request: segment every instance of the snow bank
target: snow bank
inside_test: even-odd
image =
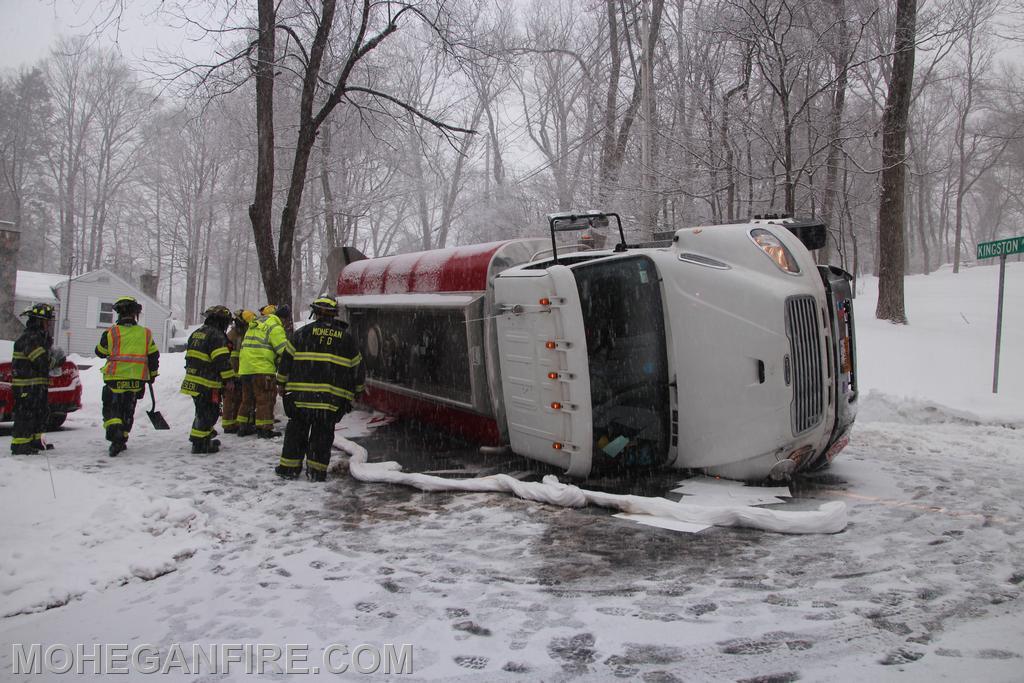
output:
[[[25,458],[0,457],[0,519],[4,519],[0,560],[0,616],[40,611],[63,604],[90,591],[127,583],[134,579],[150,580],[176,570],[178,563],[215,541],[207,531],[207,515],[197,510],[191,500],[149,496],[133,488],[108,485],[95,476],[67,469],[53,469],[53,488],[44,455]]]
[[[968,413],[984,422],[1005,423],[1024,418],[1024,355],[1018,352],[1024,345],[1024,313],[1018,303],[1024,299],[1024,263],[1007,263],[999,394],[991,392],[997,307],[998,269],[996,265],[968,268],[953,276],[948,266],[932,274],[908,276],[905,281],[907,325],[895,325],[874,318],[877,299],[877,278],[864,276],[858,279],[855,303],[858,365],[862,392],[877,391],[889,395],[897,405],[925,401]]]
[[[429,491],[507,492],[524,499],[567,507],[581,507],[590,504],[613,509],[632,514],[641,514],[704,525],[747,527],[780,533],[807,534],[837,533],[845,529],[847,522],[846,504],[837,501],[826,503],[813,511],[781,511],[745,506],[707,506],[679,503],[662,498],[602,493],[560,483],[556,477],[549,475],[540,482],[523,482],[504,474],[468,479],[449,479],[417,473],[403,473],[398,462],[367,463],[367,450],[343,437],[336,437],[335,445],[350,454],[349,471],[354,478],[364,482],[401,484]]]

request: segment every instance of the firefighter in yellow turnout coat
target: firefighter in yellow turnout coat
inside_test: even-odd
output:
[[[49,371],[51,367],[51,327],[55,312],[51,305],[43,303],[35,306],[21,314],[28,317],[25,332],[14,342],[12,387],[14,399],[14,423],[12,433],[11,454],[33,454],[51,446],[43,444],[42,436],[48,416],[48,401]]]
[[[224,382],[233,380],[237,373],[231,368],[230,347],[225,332],[233,317],[229,309],[220,304],[206,309],[204,325],[190,334],[186,352],[186,373],[180,389],[181,393],[192,396],[195,404],[195,416],[190,434],[192,453],[217,453],[221,442],[214,439],[214,427],[220,414],[220,403]]]
[[[246,436],[255,432],[258,437],[266,438],[280,436],[280,432],[273,430],[274,412],[277,396],[275,376],[279,359],[286,349],[290,347],[285,329],[275,311],[283,315],[291,314],[284,305],[279,312],[272,304],[261,309],[262,315],[251,322],[243,339],[240,351],[238,373],[245,386],[238,412],[238,436]],[[255,409],[255,424],[248,423],[248,414]]]
[[[97,356],[107,359],[102,371],[105,384],[102,395],[102,412],[107,440],[111,442],[108,453],[112,458],[126,449],[126,442],[134,421],[136,402],[144,392],[144,385],[153,382],[158,374],[159,352],[149,329],[138,324],[138,317],[143,308],[133,297],[125,296],[115,301],[112,308],[118,315],[117,323],[104,332],[95,350]]]
[[[364,372],[361,355],[354,337],[346,332],[347,324],[337,320],[338,306],[333,298],[324,297],[314,301],[311,307],[315,321],[293,334],[292,345],[282,356],[276,381],[283,386],[285,411],[290,419],[287,425],[281,458],[275,472],[283,478],[294,479],[299,475],[305,458],[307,477],[313,481],[324,481],[331,456],[335,425],[351,408],[351,404],[363,390]]]

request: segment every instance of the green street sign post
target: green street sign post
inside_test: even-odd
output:
[[[1024,253],[1024,236],[1019,236],[1002,240],[979,243],[977,247],[977,259],[979,260],[998,256],[1000,260],[998,295],[996,330],[992,393],[998,393],[998,382],[1004,295],[1005,271],[1006,255]]]

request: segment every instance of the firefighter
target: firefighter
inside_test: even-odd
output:
[[[152,384],[158,374],[159,352],[150,330],[138,324],[138,318],[143,306],[132,296],[122,296],[113,303],[113,310],[118,316],[117,322],[102,334],[100,341],[95,350],[96,355],[107,360],[103,368],[104,386],[102,397],[102,412],[107,439],[110,443],[109,456],[114,457],[126,449],[126,443],[134,421],[136,402],[144,394],[144,384]]]
[[[33,454],[53,446],[43,443],[42,436],[48,416],[48,401],[49,371],[52,365],[51,359],[53,307],[45,302],[34,306],[20,315],[27,316],[25,330],[15,342],[13,350],[13,367],[12,388],[14,399],[14,423],[12,433],[11,454]]]
[[[351,408],[351,404],[363,390],[364,372],[361,355],[354,336],[346,332],[347,324],[337,320],[338,306],[335,299],[323,296],[311,303],[311,315],[315,320],[294,333],[291,346],[283,354],[276,380],[283,387],[285,412],[289,416],[281,457],[275,473],[286,480],[298,478],[305,458],[307,479],[317,482],[325,481],[336,424]]]
[[[250,321],[256,317],[252,311],[239,309],[234,312],[233,324],[226,334],[230,350],[230,361],[232,370],[236,373],[236,377],[225,382],[223,394],[222,419],[222,425],[224,433],[236,433],[240,424],[249,424],[249,415],[239,415],[239,407],[242,399],[243,385],[237,374],[239,370],[239,356],[242,342]]]
[[[190,335],[186,352],[186,373],[180,389],[181,393],[192,396],[195,404],[195,416],[190,434],[193,454],[219,452],[220,441],[212,438],[216,435],[214,428],[220,413],[220,400],[224,382],[233,380],[237,375],[231,366],[230,349],[226,331],[233,317],[229,309],[221,305],[215,305],[204,311],[204,325]]]
[[[250,323],[242,342],[239,359],[239,377],[250,386],[243,392],[239,410],[239,415],[248,416],[250,411],[255,408],[255,423],[241,422],[237,431],[237,436],[246,436],[255,432],[259,438],[281,437],[281,432],[273,429],[275,404],[277,399],[275,380],[278,361],[286,349],[290,347],[286,333],[274,305],[270,304],[261,309],[261,315]],[[281,314],[290,314],[283,305]]]

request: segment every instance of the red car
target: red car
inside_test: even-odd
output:
[[[47,427],[52,430],[61,426],[69,413],[81,409],[82,387],[77,366],[72,362],[65,360],[58,375],[55,371],[51,371],[48,394],[50,411]],[[0,363],[0,421],[13,421],[14,398],[11,385],[12,377],[12,362]]]

